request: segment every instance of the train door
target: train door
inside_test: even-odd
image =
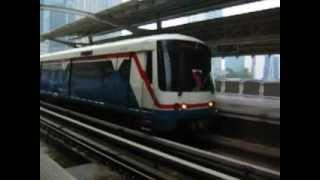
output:
[[[116,96],[117,105],[123,106],[126,107],[130,107],[132,103],[131,101],[130,103],[130,97],[132,89],[131,89],[130,85],[130,81],[131,65],[132,63],[130,59],[128,58],[118,58],[115,64],[116,70],[115,77],[114,77],[116,81],[113,95]]]
[[[152,51],[148,51],[143,53],[143,68],[146,74],[146,78],[142,86],[142,90],[141,90],[143,95],[141,98],[141,102],[143,107],[147,109],[153,109],[153,103],[150,92],[148,92],[148,90],[146,86],[150,86],[152,90],[153,88],[153,69]]]
[[[144,58],[143,53],[137,53],[138,60],[137,58],[135,61],[134,57],[130,57],[131,61],[131,68],[130,85],[131,91],[130,89],[129,99],[130,107],[136,109],[140,109],[142,106],[142,98],[143,94],[142,89],[143,85],[143,81],[140,75],[137,63],[144,65]]]
[[[136,82],[137,95],[138,93],[139,95],[139,106],[142,113],[138,124],[139,128],[140,128],[145,131],[148,131],[152,129],[152,122],[151,118],[152,113],[149,110],[153,109],[153,103],[152,99],[151,94],[149,90],[153,91],[154,86],[153,85],[153,74],[152,69],[153,71],[152,51],[145,51],[147,52],[142,52],[138,54],[139,68],[139,73],[134,77],[137,77]],[[138,70],[137,66],[135,69]]]

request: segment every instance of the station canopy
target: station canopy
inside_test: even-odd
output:
[[[165,28],[158,28],[155,30],[146,30],[138,28],[139,26],[150,23],[157,23],[166,20],[194,14],[204,12],[221,9],[232,6],[253,2],[258,0],[174,0],[133,0],[121,4],[112,8],[104,10],[94,15],[94,18],[90,17],[86,17],[44,34],[40,34],[40,41],[45,40],[55,40],[59,41],[59,38],[69,37],[78,38],[88,37],[96,35],[110,33],[126,29],[134,33],[129,36],[124,36],[93,42],[94,43],[100,43],[141,36],[163,33],[179,33],[196,37],[204,41],[216,50],[216,54],[233,53],[276,53],[280,51],[280,8],[271,9],[226,17],[207,20]]]

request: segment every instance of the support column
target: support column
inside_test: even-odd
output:
[[[93,38],[90,34],[88,37],[88,41],[90,45],[93,44]]]

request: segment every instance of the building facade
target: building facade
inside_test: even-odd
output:
[[[268,60],[265,63],[264,70],[264,74],[263,79],[266,81],[275,81],[280,80],[280,56],[274,55],[270,56],[269,56]]]

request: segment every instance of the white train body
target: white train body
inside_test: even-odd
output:
[[[40,82],[41,86],[40,92],[43,94],[61,96],[61,97],[100,105],[127,113],[139,113],[142,119],[146,119],[151,120],[153,129],[160,130],[173,130],[180,124],[184,124],[193,120],[205,117],[213,106],[214,91],[213,82],[210,75],[211,69],[211,56],[209,48],[205,46],[203,42],[197,39],[187,36],[176,34],[164,34],[134,39],[124,40],[117,42],[74,49],[56,53],[40,56],[41,72]]]

